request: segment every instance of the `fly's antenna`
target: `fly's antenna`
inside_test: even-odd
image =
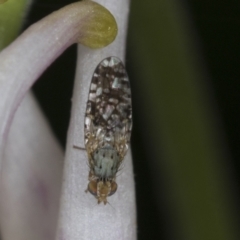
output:
[[[86,151],[86,148],[81,147],[74,145],[73,144],[73,148],[80,150],[82,150]]]
[[[111,205],[109,201],[107,201],[107,205],[108,203],[116,212],[116,209]]]

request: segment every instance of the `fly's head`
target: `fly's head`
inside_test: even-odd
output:
[[[112,195],[116,192],[117,188],[117,183],[114,181],[95,181],[93,180],[89,182],[88,187],[88,191],[96,197],[98,201],[98,203],[99,205],[102,201],[106,206],[107,201],[107,197],[111,196]]]

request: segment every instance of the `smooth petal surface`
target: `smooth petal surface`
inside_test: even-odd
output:
[[[103,29],[100,42],[104,42],[104,32],[107,38],[106,45],[111,41],[109,32],[116,33],[116,27],[106,31],[106,24],[112,21],[104,19],[103,23],[95,20],[96,15],[103,11],[105,17],[110,12],[92,1],[85,1],[72,4],[52,14],[33,25],[28,29],[15,41],[1,52],[0,57],[0,130],[1,196],[1,223],[3,240],[18,239],[24,240],[39,239],[53,239],[55,235],[56,220],[57,216],[62,164],[62,153],[55,141],[34,102],[28,97],[14,118],[16,110],[27,91],[43,71],[70,45],[83,39],[86,45],[92,42],[87,40],[89,28],[91,39],[94,39],[94,24]],[[97,36],[102,29],[96,28]],[[8,129],[11,133],[8,138]]]
[[[19,107],[15,115],[11,126],[6,144],[2,166],[0,185],[1,199],[0,205],[1,235],[2,239],[7,240],[17,239],[20,240],[50,240],[54,239],[58,214],[63,162],[63,153],[55,138],[52,134],[49,127],[33,97],[29,93]]]
[[[136,239],[136,224],[135,197],[133,175],[131,156],[131,151],[129,151],[124,161],[124,167],[117,178],[118,188],[117,192],[108,199],[110,204],[104,205],[98,205],[96,198],[89,193],[87,194],[83,191],[87,188],[89,168],[87,164],[87,152],[75,149],[74,150],[73,145],[84,147],[84,118],[88,96],[90,83],[94,70],[100,61],[105,58],[111,56],[117,56],[124,61],[125,49],[125,43],[129,5],[129,0],[115,1],[110,0],[108,1],[98,1],[111,11],[115,17],[118,25],[119,33],[115,41],[109,46],[100,50],[90,50],[79,45],[77,68],[73,99],[72,114],[68,137],[67,148],[65,163],[63,190],[61,202],[60,219],[58,229],[57,240],[77,240],[86,239],[97,240]]]
[[[57,11],[33,25],[28,29],[8,47],[3,50],[0,55],[0,94],[1,98],[0,107],[0,137],[5,138],[13,115],[22,98],[33,83],[50,64],[70,45],[75,42],[80,41],[82,36],[86,41],[88,26],[91,30],[89,34],[93,35],[92,29],[94,24],[101,25],[94,17],[97,11],[102,11],[107,12],[96,3],[89,1],[85,1],[72,4]],[[2,149],[3,143],[0,138],[0,154]],[[95,31],[99,32],[98,27]],[[105,27],[105,19],[103,24]],[[108,33],[106,38],[109,38]]]

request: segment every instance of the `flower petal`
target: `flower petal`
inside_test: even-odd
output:
[[[40,75],[67,47],[75,42],[83,40],[86,45],[89,41],[87,39],[88,33],[88,29],[92,29],[89,34],[93,36],[94,25],[102,24],[95,20],[95,15],[100,14],[99,12],[103,11],[106,16],[109,12],[96,3],[89,1],[82,1],[67,6],[53,13],[30,27],[8,47],[3,50],[0,55],[0,94],[1,98],[0,107],[0,137],[5,137],[11,121],[13,114],[26,92]],[[106,43],[109,43],[109,36],[107,31],[107,39]],[[0,153],[2,148],[2,142],[0,138]],[[104,19],[102,26],[106,25],[106,19]],[[95,27],[98,34],[99,32],[99,28]],[[103,26],[103,31],[104,33],[106,29]]]
[[[1,194],[1,213],[0,217],[1,225],[1,235],[2,239],[7,240],[15,239],[22,240],[53,240],[55,235],[58,212],[63,162],[63,153],[59,145],[50,130],[33,97],[29,93],[19,107],[15,115],[11,126],[6,144],[2,166],[0,186]]]
[[[123,60],[125,53],[125,41],[127,29],[127,21],[129,6],[129,0],[116,1],[108,0],[98,2],[103,3],[115,15],[119,29],[119,33],[116,39],[112,44],[105,48],[100,50],[91,50],[81,46],[79,47],[77,68],[73,98],[73,103],[71,120],[69,130],[65,163],[63,190],[61,202],[60,217],[57,236],[57,240],[63,239],[66,240],[89,239],[93,240],[118,239],[136,239],[136,225],[135,196],[131,155],[129,150],[124,162],[124,167],[117,178],[118,186],[118,191],[107,200],[111,203],[103,206],[103,204],[98,205],[96,199],[89,193],[87,194],[83,191],[87,188],[89,168],[87,164],[87,152],[72,148],[74,144],[84,148],[84,119],[89,90],[89,87],[93,72],[100,61],[109,56],[117,56]]]

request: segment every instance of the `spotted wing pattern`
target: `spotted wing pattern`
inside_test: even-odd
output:
[[[113,57],[109,57],[100,62],[93,75],[90,87],[89,98],[87,104],[85,120],[85,144],[89,157],[97,149],[106,144],[113,146],[117,151],[122,161],[128,148],[131,134],[132,124],[132,115],[131,92],[128,77],[123,64],[120,59]]]

